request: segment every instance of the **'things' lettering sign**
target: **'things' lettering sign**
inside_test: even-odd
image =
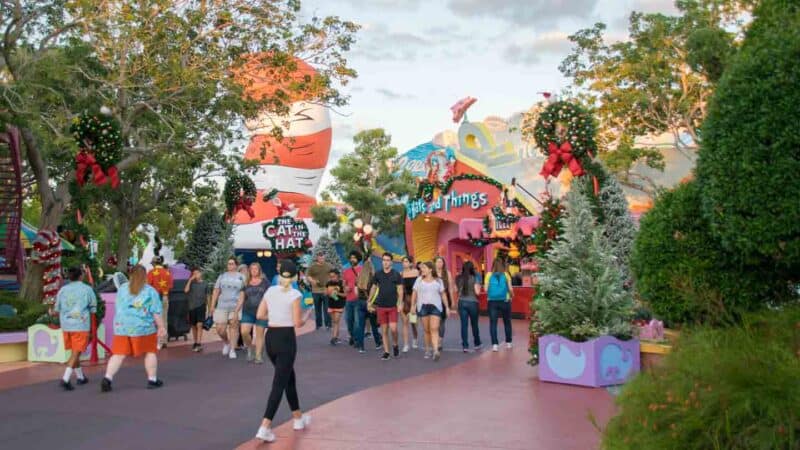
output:
[[[421,198],[409,201],[406,205],[406,211],[408,219],[412,220],[421,214],[431,214],[443,210],[448,213],[452,208],[469,207],[474,210],[480,209],[488,204],[488,195],[482,192],[460,193],[452,189],[448,194],[442,195],[429,203]]]

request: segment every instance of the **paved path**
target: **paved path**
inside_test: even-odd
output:
[[[514,321],[514,339],[518,344],[511,350],[502,349],[497,354],[486,350],[474,358],[457,365],[363,390],[321,406],[310,412],[313,418],[312,425],[302,432],[294,432],[289,421],[276,429],[277,441],[269,445],[252,440],[241,445],[238,450],[264,449],[333,450],[367,449],[371,450],[414,449],[423,450],[448,449],[590,450],[599,447],[599,434],[588,418],[590,414],[603,426],[614,413],[612,397],[603,389],[592,389],[539,382],[536,369],[527,365],[527,322]]]
[[[273,372],[271,364],[256,366],[245,362],[243,358],[232,361],[223,358],[219,351],[221,344],[208,345],[205,354],[195,356],[186,348],[169,348],[158,371],[165,381],[164,388],[152,391],[144,389],[145,379],[140,359],[116,375],[113,393],[102,394],[99,390],[102,366],[87,372],[92,382],[71,392],[62,392],[55,381],[64,368],[45,367],[50,377],[47,382],[0,391],[0,439],[3,448],[47,449],[56,448],[85,449],[229,449],[253,436],[263,413]],[[330,347],[327,332],[312,332],[298,338],[299,351],[296,366],[301,406],[307,410],[360,390],[441,369],[469,360],[476,355],[450,351],[437,363],[424,359],[419,351],[397,360],[379,361],[380,353],[373,349],[362,356],[347,346]],[[275,419],[280,424],[289,418],[288,407],[284,401]],[[448,341],[450,347],[456,345],[456,331]],[[4,372],[0,378],[14,378],[13,372]],[[36,373],[36,367],[22,370]]]

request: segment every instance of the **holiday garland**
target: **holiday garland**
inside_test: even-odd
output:
[[[233,218],[239,210],[245,210],[251,218],[256,217],[252,207],[257,195],[256,187],[251,178],[244,174],[232,174],[228,176],[224,189],[224,197],[226,208],[226,217]]]
[[[44,266],[42,277],[43,285],[43,297],[42,301],[44,304],[53,305],[62,281],[61,270],[61,239],[55,231],[47,230],[40,230],[37,234],[32,244],[33,250],[31,258],[32,262],[39,264]]]
[[[570,170],[573,176],[583,176],[586,172],[585,167],[596,150],[594,122],[591,117],[582,107],[569,102],[561,101],[549,105],[541,113],[536,124],[534,135],[537,145],[548,157],[543,166],[540,174],[546,178],[551,176],[556,177],[565,166]]]
[[[501,190],[504,186],[495,179],[483,175],[463,174],[450,177],[446,182],[434,182],[424,181],[420,182],[418,186],[417,199],[422,199],[429,203],[433,198],[434,190],[438,188],[442,193],[447,194],[455,181],[462,180],[468,180],[481,181],[496,187]]]
[[[74,119],[70,131],[78,144],[79,150],[76,156],[76,179],[79,186],[83,186],[91,170],[93,183],[99,186],[104,184],[110,180],[111,188],[117,188],[119,184],[119,176],[116,165],[121,158],[123,144],[119,122],[114,119],[106,108],[102,108],[100,114],[90,114],[86,113]]]

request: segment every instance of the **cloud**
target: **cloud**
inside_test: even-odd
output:
[[[386,98],[390,100],[409,100],[417,98],[412,94],[408,94],[398,93],[385,88],[379,88],[375,91],[380,94]]]
[[[534,65],[542,61],[542,55],[546,55],[551,58],[555,56],[561,58],[570,52],[573,44],[569,41],[567,33],[561,32],[548,32],[537,35],[533,41],[520,45],[516,44],[512,44],[507,47],[504,52],[504,58],[511,63],[526,65]]]
[[[562,18],[571,17],[585,18],[590,17],[598,0],[449,0],[448,7],[454,14],[463,17],[479,17],[494,16],[502,20],[519,25],[538,25],[553,24]]]
[[[418,0],[347,0],[347,3],[349,3],[357,9],[369,8],[372,9],[381,9],[406,10],[410,11],[417,10],[422,1]]]
[[[376,25],[366,28],[357,38],[352,55],[375,61],[392,61],[396,60],[409,61],[415,60],[421,50],[431,47],[434,43],[426,38],[409,32],[389,32],[385,26]]]
[[[679,11],[675,5],[675,0],[635,0],[632,5],[632,10],[635,11],[647,13],[677,14]]]

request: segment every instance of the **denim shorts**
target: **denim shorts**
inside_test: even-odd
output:
[[[255,316],[248,313],[249,312],[242,311],[242,317],[240,322],[243,324],[254,324],[258,326],[266,328],[268,325],[268,320],[257,320]]]
[[[417,313],[418,317],[423,317],[432,315],[439,316],[442,314],[442,311],[438,309],[435,305],[431,304],[423,304]]]

